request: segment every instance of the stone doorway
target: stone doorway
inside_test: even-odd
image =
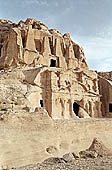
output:
[[[112,112],[112,104],[109,104],[109,112]]]
[[[1,55],[2,45],[0,45],[0,57]]]
[[[73,104],[73,112],[74,112],[76,116],[78,116],[79,110],[80,105],[75,102]]]
[[[51,59],[50,62],[50,67],[56,67],[56,60]]]
[[[44,105],[43,104],[43,100],[40,100],[40,106],[43,107]]]

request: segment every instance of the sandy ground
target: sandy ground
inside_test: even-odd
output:
[[[0,122],[0,166],[7,166],[10,168],[15,167],[13,168],[21,167],[29,165],[34,165],[38,163],[42,162],[46,159],[52,157],[61,157],[65,154],[69,152],[73,152],[78,153],[78,152],[86,149],[90,146],[92,142],[94,137],[100,139],[109,150],[112,150],[112,119],[98,119],[82,120],[60,120],[54,121],[45,115],[40,115],[36,113],[32,114],[14,113],[16,114],[9,115],[9,117],[3,121]],[[55,169],[57,168],[55,166],[61,167],[59,166],[69,166],[69,163],[61,163],[52,165]],[[42,164],[38,164],[38,166],[45,166],[49,167],[50,165]],[[70,164],[70,166],[76,166],[71,164]],[[61,168],[64,169],[66,168]]]

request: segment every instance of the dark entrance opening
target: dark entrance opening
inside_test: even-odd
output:
[[[112,112],[112,104],[109,104],[109,112]]]
[[[40,100],[40,106],[43,107],[43,100]]]
[[[73,110],[76,115],[77,117],[78,115],[80,105],[78,105],[75,101],[73,104]]]
[[[51,59],[50,67],[56,67],[56,60]]]
[[[59,67],[59,57],[57,57],[57,67]]]
[[[26,39],[22,38],[22,43],[24,49],[25,47],[25,40]]]
[[[0,57],[1,55],[2,45],[0,45]]]

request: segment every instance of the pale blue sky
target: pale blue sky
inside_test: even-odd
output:
[[[17,22],[22,19],[22,20],[26,20],[26,18],[31,17],[29,18],[34,18],[43,22],[50,28],[55,28],[59,30],[59,31],[63,33],[68,32],[70,33],[73,40],[78,43],[84,47],[87,59],[87,63],[88,63],[90,69],[92,69],[104,71],[108,71],[112,70],[112,0],[0,0],[0,18],[12,20],[13,22]]]

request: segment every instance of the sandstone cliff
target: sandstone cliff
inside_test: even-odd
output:
[[[110,85],[110,80],[104,79],[95,72],[88,69],[83,48],[74,42],[73,41],[68,33],[63,35],[58,31],[54,29],[50,29],[44,24],[34,19],[27,19],[25,22],[21,21],[17,24],[7,20],[0,20],[0,154],[0,166],[6,165],[10,167],[15,166],[15,167],[41,161],[52,156],[61,156],[66,153],[71,152],[78,152],[88,147],[94,137],[100,137],[108,147],[112,149],[111,143],[112,139],[112,124],[110,120],[102,119],[91,119],[94,118],[107,117],[104,109],[101,113],[101,104],[104,105],[106,100],[100,101],[101,95],[105,93],[98,89],[100,88],[103,80]],[[110,101],[110,91],[107,92],[108,86],[105,85],[108,96]],[[81,118],[88,118],[86,119],[79,119]],[[98,79],[100,84],[98,85]]]
[[[2,100],[1,98],[1,107],[12,108],[12,106],[14,111],[16,108],[20,109],[27,108],[28,112],[33,112],[37,109],[41,108],[47,111],[50,117],[55,118],[67,118],[80,117],[84,118],[97,117],[102,117],[100,109],[100,96],[98,86],[98,79],[97,74],[93,71],[89,70],[86,61],[86,59],[83,48],[74,42],[72,40],[69,34],[67,33],[63,35],[58,31],[54,29],[49,30],[47,26],[41,22],[34,19],[27,19],[25,22],[21,21],[17,24],[11,22],[6,20],[0,20],[1,37],[0,38],[0,67],[1,71],[0,78],[1,84],[0,84]]]
[[[2,69],[12,67],[18,67],[23,65],[34,66],[41,64],[46,66],[50,66],[50,64],[53,64],[53,60],[54,58],[54,65],[56,65],[56,67],[69,68],[78,68],[82,67],[87,68],[87,65],[85,59],[84,51],[82,47],[72,41],[69,34],[68,33],[63,35],[58,31],[54,29],[48,30],[48,27],[44,24],[40,22],[33,19],[27,19],[25,22],[21,21],[17,24],[11,22],[6,20],[0,20],[1,37],[0,38],[0,68]],[[50,59],[52,59],[52,63],[50,63]]]
[[[98,75],[99,79],[99,91],[101,95],[101,104],[102,102],[101,106],[101,109],[103,117],[112,117],[112,72],[100,72],[98,73],[99,77]]]
[[[98,75],[105,79],[112,81],[112,71],[108,72],[98,72]]]

